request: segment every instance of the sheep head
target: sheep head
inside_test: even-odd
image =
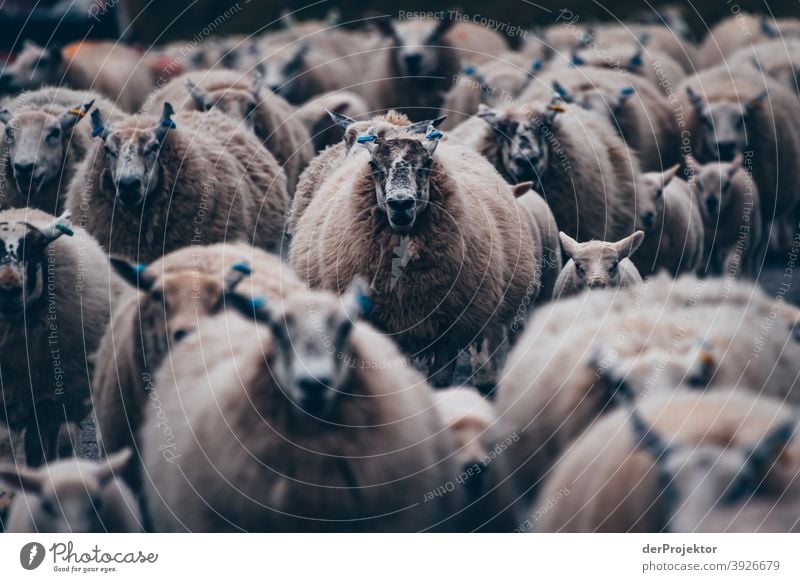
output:
[[[699,121],[700,146],[710,157],[723,161],[731,161],[737,152],[747,150],[747,136],[746,125],[763,106],[768,94],[767,90],[762,91],[759,95],[747,102],[743,103],[730,101],[707,102],[702,96],[697,94],[691,87],[687,85],[686,93]]]
[[[625,106],[629,99],[635,94],[635,90],[631,87],[628,86],[620,88],[617,92],[603,91],[595,89],[581,92],[577,94],[568,93],[564,100],[569,103],[573,103],[588,111],[590,111],[608,119],[616,127],[618,120],[618,116],[622,113]]]
[[[407,233],[414,227],[417,217],[428,207],[430,192],[430,174],[435,150],[442,133],[434,130],[431,124],[430,132],[424,141],[408,138],[378,139],[373,128],[369,129],[366,136],[358,138],[367,148],[370,154],[370,168],[376,194],[378,208],[387,215],[389,226],[396,232]]]
[[[261,64],[261,73],[263,77],[263,82],[272,92],[291,100],[294,81],[306,68],[306,62],[311,49],[310,43],[306,41],[299,43],[292,43],[270,53]]]
[[[221,311],[224,306],[224,294],[233,290],[242,279],[250,274],[250,267],[243,263],[232,264],[224,278],[220,274],[204,272],[191,265],[181,269],[173,269],[154,273],[144,265],[131,263],[122,258],[111,258],[111,266],[121,278],[141,293],[138,305],[138,310],[145,349],[145,355],[148,365],[154,365],[166,354],[167,350],[195,331],[199,320],[206,316],[213,315]]]
[[[608,242],[595,240],[583,243],[579,243],[563,232],[558,233],[564,253],[574,262],[574,285],[576,289],[593,288],[618,287],[621,281],[621,276],[619,266],[620,261],[630,256],[638,249],[644,238],[644,232],[638,230],[629,236],[616,242]]]
[[[733,179],[743,166],[743,154],[737,154],[731,162],[714,162],[703,165],[699,164],[693,156],[689,155],[685,157],[686,165],[691,175],[689,185],[699,205],[704,221],[708,224],[716,224],[719,217],[729,206],[732,198],[730,194]]]
[[[365,121],[358,121],[343,115],[329,112],[331,119],[345,130],[344,140],[349,150],[358,142],[358,138],[371,129],[379,141],[393,137],[398,137],[404,134],[418,134],[425,133],[430,125],[437,127],[447,118],[443,116],[433,119],[407,124],[407,118],[401,114],[394,112]]]
[[[43,226],[24,222],[12,222],[4,221],[0,213],[0,320],[15,320],[24,317],[26,307],[30,306],[42,297],[46,283],[45,277],[48,246],[65,234],[72,236],[73,232],[69,225],[70,212],[67,211],[51,223]]]
[[[132,118],[121,127],[113,129],[106,124],[99,110],[95,110],[92,115],[93,135],[102,139],[110,179],[113,184],[117,198],[122,205],[129,207],[137,207],[144,203],[146,197],[156,189],[159,183],[160,175],[158,159],[169,132],[175,125],[171,118],[174,112],[171,104],[165,102],[162,115],[153,127],[139,127],[137,120]]]
[[[390,17],[375,20],[374,24],[382,35],[390,39],[393,45],[393,54],[394,64],[402,77],[423,77],[433,75],[440,69],[443,49],[448,51],[449,47],[444,37],[447,33],[456,23],[456,18],[447,18],[431,21],[408,21],[397,27]]]
[[[25,41],[22,50],[12,64],[6,64],[0,76],[0,92],[16,92],[26,90],[35,90],[45,85],[57,85],[60,79],[59,71],[64,61],[61,47],[54,45],[46,47],[41,47],[30,41]]]
[[[106,459],[96,462],[75,458],[65,459],[40,468],[9,465],[0,466],[0,480],[9,487],[25,494],[25,511],[29,511],[38,530],[56,533],[105,532],[106,528],[101,520],[103,508],[103,492],[125,469],[132,455],[132,449],[126,448],[109,455]]]
[[[14,180],[20,193],[35,196],[47,184],[61,176],[64,163],[72,136],[72,130],[92,106],[95,101],[91,100],[84,104],[70,109],[58,115],[52,115],[43,111],[23,110],[15,115],[7,109],[0,110],[0,121],[6,125],[3,140],[8,152],[8,160]]]
[[[187,89],[198,110],[203,111],[210,111],[213,107],[235,121],[241,123],[253,132],[255,118],[254,113],[260,101],[257,91],[229,87],[224,89],[209,91],[194,83],[191,79],[187,79]]]
[[[664,191],[676,175],[680,167],[678,164],[662,172],[649,172],[641,174],[638,186],[637,197],[638,214],[637,219],[637,227],[648,233],[658,229],[663,220],[665,204],[664,199]]]
[[[225,295],[229,306],[235,308],[246,318],[253,318],[269,328],[272,337],[271,351],[268,357],[268,371],[285,397],[306,414],[316,418],[330,419],[336,412],[337,405],[347,393],[352,371],[357,364],[354,360],[350,343],[354,322],[369,313],[371,306],[366,281],[357,277],[341,298],[328,293],[316,292],[293,297],[284,301],[280,306],[271,304],[264,299],[247,297],[235,291]]]

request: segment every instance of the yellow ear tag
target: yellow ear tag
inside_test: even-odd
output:
[[[79,109],[73,108],[68,110],[68,113],[78,116],[79,118],[83,118],[86,116],[86,112],[83,111]]]
[[[566,110],[563,105],[554,105],[556,104],[548,106],[550,107],[548,108],[553,111],[564,113]]]

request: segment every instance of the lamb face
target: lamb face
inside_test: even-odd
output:
[[[26,307],[32,304],[43,296],[48,246],[64,234],[72,234],[66,223],[70,213],[66,213],[47,226],[40,228],[25,222],[0,222],[0,319],[7,320],[21,319],[24,315]]]
[[[26,90],[34,90],[44,85],[58,83],[58,72],[63,61],[63,56],[60,48],[55,47],[43,48],[29,41],[25,41],[23,49],[11,65],[6,65],[4,70],[0,76],[0,91],[15,92]]]
[[[620,262],[631,255],[640,245],[644,237],[644,232],[639,231],[615,243],[600,241],[591,241],[584,243],[579,243],[564,233],[559,233],[563,249],[566,255],[571,258],[575,266],[573,283],[576,290],[612,287],[619,287],[621,282]]]
[[[708,224],[715,224],[719,216],[728,206],[733,178],[742,167],[743,158],[740,153],[729,163],[712,163],[701,165],[691,156],[686,156],[686,163],[693,176],[689,179],[689,185],[697,200],[704,220]]]
[[[439,68],[440,51],[444,42],[443,37],[457,21],[450,19],[443,19],[425,26],[418,22],[414,22],[407,26],[396,27],[390,19],[375,21],[380,31],[393,42],[393,58],[395,66],[403,77],[423,77],[435,74]]]
[[[423,143],[417,140],[400,138],[381,141],[375,135],[371,128],[367,135],[375,140],[366,142],[371,156],[370,165],[376,193],[378,207],[387,214],[390,227],[397,232],[404,233],[412,229],[419,214],[426,210],[429,200],[430,172],[437,140],[431,139]]]
[[[16,115],[6,109],[0,110],[0,119],[6,126],[3,138],[3,145],[7,149],[14,179],[20,193],[34,196],[41,191],[42,187],[60,176],[71,136],[71,130],[92,106],[93,101],[82,106],[71,109],[58,116],[51,115],[40,111],[23,111]]]
[[[700,121],[701,125],[702,144],[709,154],[721,161],[731,161],[737,153],[747,149],[747,133],[745,127],[746,121],[761,107],[764,100],[768,95],[766,90],[750,102],[743,104],[737,102],[723,101],[709,103],[687,86],[686,91]]]
[[[680,165],[676,165],[662,172],[649,172],[641,174],[639,184],[639,191],[637,195],[638,208],[637,227],[648,233],[655,231],[659,228],[663,221],[665,205],[664,198],[664,191],[677,173]]]

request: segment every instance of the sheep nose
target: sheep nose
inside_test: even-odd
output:
[[[35,167],[35,163],[31,161],[32,162],[16,162],[13,164],[14,172],[19,176],[24,177],[28,177],[32,176]]]
[[[307,376],[298,379],[297,383],[299,388],[306,397],[317,397],[324,393],[329,388],[333,381],[329,377],[325,376],[319,378],[312,376]]]
[[[642,221],[645,228],[649,230],[653,227],[654,223],[654,212],[648,211],[642,215]]]
[[[413,198],[407,197],[409,198],[402,198],[388,199],[387,204],[393,212],[407,212],[413,209],[415,201]]]
[[[606,286],[604,281],[600,280],[592,280],[587,283],[587,287],[591,289],[598,289],[603,288]]]
[[[119,179],[118,186],[120,190],[129,191],[138,191],[141,187],[142,182],[140,178],[135,176],[126,176]]]
[[[188,329],[180,328],[173,332],[173,338],[175,342],[178,342],[185,338],[185,337],[189,335],[190,331]]]
[[[713,214],[715,214],[717,211],[719,207],[719,202],[717,198],[708,198],[706,201],[706,206],[709,212]]]
[[[417,53],[412,53],[404,55],[404,60],[409,74],[414,75],[419,74],[421,69],[422,59],[422,55]]]
[[[22,287],[14,284],[10,285],[5,285],[0,286],[0,299],[5,300],[9,300],[18,298],[22,293]]]
[[[519,166],[523,166],[532,163],[534,161],[527,156],[521,154],[514,156],[514,162]]]
[[[720,161],[730,161],[734,156],[736,152],[736,143],[732,141],[719,141],[717,145],[719,156]]]

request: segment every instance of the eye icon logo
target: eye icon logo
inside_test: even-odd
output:
[[[45,557],[45,549],[42,544],[35,542],[30,542],[23,546],[20,552],[20,562],[23,568],[27,570],[33,570],[39,567],[42,563]]]

